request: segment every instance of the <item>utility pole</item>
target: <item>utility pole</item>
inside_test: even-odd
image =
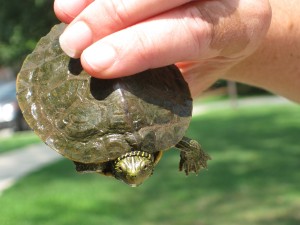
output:
[[[231,81],[227,81],[228,93],[231,107],[234,109],[237,109],[238,105],[238,98],[237,87],[236,82]]]

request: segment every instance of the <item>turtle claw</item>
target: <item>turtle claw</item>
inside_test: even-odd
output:
[[[184,171],[186,175],[189,175],[190,172],[195,172],[193,173],[198,174],[201,169],[203,168],[207,168],[207,163],[205,159],[203,162],[203,159],[198,159],[198,162],[193,156],[191,157],[187,156],[187,154],[182,153],[180,154],[179,171]]]
[[[180,156],[179,171],[184,171],[187,176],[190,172],[194,172],[194,173],[198,174],[199,171],[204,168],[207,168],[207,160],[210,160],[211,158],[209,155],[202,150],[200,144],[196,141],[185,137],[175,146],[178,148],[182,150]]]

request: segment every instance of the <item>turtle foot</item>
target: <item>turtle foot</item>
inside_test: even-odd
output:
[[[106,169],[105,164],[101,163],[97,164],[98,163],[85,163],[77,162],[73,161],[76,167],[76,171],[80,173],[97,173],[102,174],[107,176],[111,176],[111,172]]]
[[[187,176],[190,172],[194,172],[197,174],[201,169],[206,168],[207,168],[207,161],[211,159],[211,158],[208,154],[203,151],[200,145],[197,141],[185,137],[175,146],[181,150],[179,168],[180,171],[184,171]]]

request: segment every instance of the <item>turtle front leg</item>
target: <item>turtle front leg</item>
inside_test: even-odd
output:
[[[76,171],[80,173],[97,173],[102,174],[106,176],[112,176],[111,170],[108,163],[85,163],[77,162],[73,161],[76,167]]]
[[[179,171],[184,171],[188,176],[189,172],[193,172],[198,173],[200,169],[205,168],[207,168],[207,160],[210,160],[211,158],[209,155],[202,150],[200,144],[195,140],[185,137],[182,138],[182,139],[175,147],[181,150],[180,157]]]

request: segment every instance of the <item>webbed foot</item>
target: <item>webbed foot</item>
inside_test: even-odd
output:
[[[208,154],[203,151],[199,143],[195,140],[190,139],[186,137],[182,137],[184,138],[174,147],[181,149],[179,168],[180,171],[184,171],[187,176],[190,172],[194,172],[197,174],[203,168],[207,168],[207,160],[210,160],[211,158]]]

